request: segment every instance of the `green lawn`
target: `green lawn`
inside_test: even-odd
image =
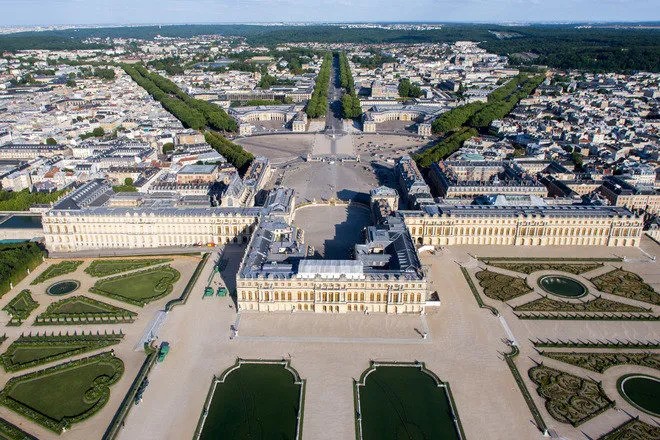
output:
[[[109,387],[118,381],[123,373],[123,362],[109,353],[104,353],[10,379],[0,395],[2,404],[17,412],[58,433],[64,428],[88,418],[104,406],[109,398]]]
[[[94,260],[85,270],[86,273],[94,277],[102,277],[142,268],[172,261],[172,259],[166,259],[125,259],[103,260]]]
[[[5,311],[12,316],[8,325],[20,325],[23,321],[29,317],[30,313],[38,307],[38,303],[33,299],[30,290],[24,289],[15,296],[3,309]]]
[[[56,277],[70,273],[75,272],[79,266],[84,262],[82,261],[63,261],[56,264],[51,265],[47,268],[38,276],[30,284],[35,285],[52,278]]]
[[[147,303],[161,298],[172,292],[173,284],[180,278],[180,273],[168,265],[169,266],[158,267],[137,272],[107,278],[97,281],[90,291],[102,295],[143,307]]]
[[[46,311],[39,315],[35,324],[47,324],[52,320],[56,320],[59,318],[76,318],[94,319],[98,321],[102,319],[118,319],[123,320],[135,317],[137,313],[110,304],[80,295],[66,298],[51,304],[47,307]]]
[[[444,387],[439,387],[434,378],[422,371],[419,366],[377,366],[375,370],[366,376],[364,385],[358,385],[359,400],[361,411],[361,426],[364,440],[390,440],[461,439],[454,423],[448,393]]]
[[[300,388],[302,384],[295,384],[293,374],[278,364],[246,364],[242,365],[227,376],[225,382],[218,383],[212,398],[209,409],[199,440],[214,440],[220,438],[226,440],[267,439],[296,439],[297,419],[300,407]]]
[[[6,371],[15,371],[33,367],[57,360],[116,344],[122,340],[123,334],[89,334],[81,335],[22,336],[12,343],[0,357],[3,366]]]

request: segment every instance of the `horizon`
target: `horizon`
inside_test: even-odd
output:
[[[546,3],[535,0],[468,0],[461,2],[446,0],[415,0],[402,9],[398,3],[369,0],[356,1],[352,0],[320,0],[313,2],[298,0],[146,0],[139,2],[124,0],[85,0],[69,0],[0,0],[6,13],[0,20],[0,27],[38,27],[61,26],[77,27],[94,26],[158,26],[206,24],[210,25],[237,24],[271,25],[314,24],[450,24],[454,23],[471,24],[523,25],[546,24],[627,24],[660,22],[655,2],[648,0],[588,0],[584,1],[562,0]],[[259,20],[267,16],[270,20]]]

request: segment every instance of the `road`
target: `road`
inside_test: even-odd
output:
[[[339,59],[337,55],[333,56],[332,69],[332,81],[330,81],[328,95],[328,109],[326,115],[326,128],[325,133],[329,135],[337,135],[344,134],[343,127],[342,110],[341,99],[345,91],[340,87],[340,80]]]

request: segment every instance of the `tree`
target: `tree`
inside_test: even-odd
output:
[[[575,165],[574,170],[579,172],[583,170],[583,158],[580,152],[575,150],[571,153],[571,158]]]
[[[134,186],[134,182],[132,178],[130,177],[126,177],[124,181],[124,185],[127,186]]]
[[[46,140],[46,144],[49,145],[57,145],[57,141],[53,138],[52,137],[48,137]]]
[[[359,98],[353,93],[351,94],[345,94],[342,98],[342,107],[343,117],[350,119],[359,117],[362,113],[362,111]]]
[[[93,129],[92,133],[93,137],[103,137],[105,134],[105,130],[101,127],[97,127]]]
[[[413,85],[408,78],[404,78],[400,80],[398,88],[399,96],[405,98],[417,98],[422,95],[422,91],[418,84],[414,83]]]
[[[175,145],[171,142],[170,142],[163,144],[163,148],[162,150],[164,154],[166,154],[174,150]]]

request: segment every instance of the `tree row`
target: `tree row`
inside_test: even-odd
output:
[[[332,59],[331,55],[327,53],[324,58],[319,71],[311,97],[306,106],[306,112],[309,117],[314,118],[322,117],[326,114],[327,110],[328,89],[330,80]]]
[[[359,98],[357,96],[355,88],[354,79],[350,67],[348,59],[345,52],[337,54],[339,62],[340,74],[340,85],[346,92],[343,96],[341,101],[342,105],[342,113],[344,118],[351,119],[361,117],[362,111]]]
[[[212,103],[191,97],[170,80],[148,70],[140,64],[126,65],[122,66],[125,72],[139,85],[144,89],[169,112],[182,122],[185,127],[201,130],[208,126],[216,130],[232,132],[237,130],[237,123],[220,107]]]

